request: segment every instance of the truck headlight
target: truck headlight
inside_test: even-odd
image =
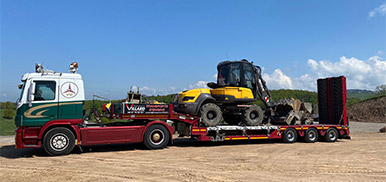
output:
[[[181,100],[183,101],[187,101],[192,100],[196,97],[192,97],[186,96],[188,97],[185,97]]]

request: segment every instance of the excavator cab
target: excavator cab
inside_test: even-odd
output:
[[[226,61],[219,63],[217,67],[218,73],[217,83],[208,83],[208,87],[212,88],[211,92],[213,97],[216,98],[216,101],[230,103],[242,103],[256,101],[259,97],[268,107],[270,99],[270,95],[264,81],[261,77],[261,68],[257,66],[253,65],[254,64],[244,59],[240,61]]]
[[[224,63],[218,65],[218,74],[217,85],[220,87],[228,87],[226,86],[235,87],[244,87],[252,89],[250,90],[255,90],[256,86],[256,78],[257,71],[252,65],[252,64],[246,61],[234,62],[230,62],[226,61],[228,62],[222,62]]]

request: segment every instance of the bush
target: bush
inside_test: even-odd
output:
[[[376,87],[376,91],[378,95],[382,95],[386,94],[386,85],[381,85]]]
[[[4,103],[1,103],[0,108],[3,109],[8,109],[15,110],[16,108],[15,104],[8,101]]]
[[[13,119],[13,118],[15,115],[15,111],[11,109],[7,109],[4,111],[4,115],[3,118],[9,119]]]
[[[100,118],[102,123],[105,124],[112,122],[111,121],[105,117],[102,117]]]

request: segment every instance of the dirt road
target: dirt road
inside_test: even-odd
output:
[[[51,157],[47,156],[42,149],[31,149],[15,150],[13,143],[0,143],[0,181],[118,181],[348,181],[386,181],[386,134],[373,132],[361,133],[357,132],[352,134],[352,140],[341,140],[335,143],[316,142],[312,144],[299,142],[294,144],[285,144],[278,141],[230,142],[219,145],[210,142],[206,143],[190,141],[176,140],[174,145],[162,150],[153,151],[145,150],[139,145],[125,145],[99,146],[88,148],[83,148],[84,152],[80,153],[78,149],[68,156]]]

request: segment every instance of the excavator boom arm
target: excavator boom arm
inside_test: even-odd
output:
[[[262,77],[261,72],[261,68],[259,66],[255,66],[256,70],[256,93],[266,106],[266,107],[270,107],[271,105],[271,96],[269,91],[266,85],[266,83],[264,79]]]

